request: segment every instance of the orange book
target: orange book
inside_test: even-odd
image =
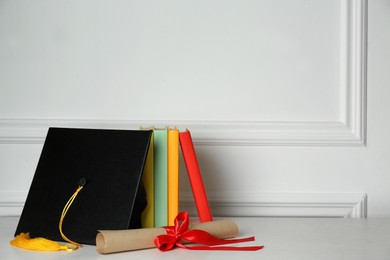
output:
[[[179,208],[179,148],[179,132],[176,128],[174,129],[169,129],[168,134],[168,225],[173,226],[174,224],[174,220],[178,214]]]
[[[198,214],[201,222],[212,221],[212,216],[210,210],[208,201],[201,174],[196,155],[190,132],[188,130],[184,132],[180,132],[179,136],[180,144],[191,186]]]

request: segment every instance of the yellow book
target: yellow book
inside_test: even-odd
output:
[[[151,228],[155,227],[154,218],[154,136],[152,133],[152,137],[149,146],[148,153],[142,176],[143,181],[146,192],[147,198],[147,205],[143,212],[141,216],[141,222],[142,228]]]
[[[169,129],[168,134],[168,225],[172,226],[177,215],[179,210],[179,150],[179,132],[176,128],[174,129]]]

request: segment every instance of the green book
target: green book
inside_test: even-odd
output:
[[[168,129],[166,128],[164,129],[153,129],[154,137],[154,197],[154,204],[155,208],[154,212],[155,216],[155,227],[168,226]]]

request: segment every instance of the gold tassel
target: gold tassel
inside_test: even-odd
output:
[[[62,245],[54,241],[43,238],[30,238],[30,237],[29,233],[20,233],[22,234],[16,236],[14,240],[10,241],[10,244],[16,247],[17,247],[30,250],[39,251],[57,251],[62,250],[73,251],[77,249],[76,247],[69,247],[69,245]]]

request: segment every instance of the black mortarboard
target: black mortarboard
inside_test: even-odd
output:
[[[32,237],[42,237],[58,241],[63,241],[59,231],[59,221],[65,205],[80,184],[86,179],[85,187],[80,191],[63,220],[62,231],[69,239],[82,244],[95,244],[97,230],[108,230],[141,228],[141,214],[146,205],[146,196],[142,181],[142,174],[147,154],[152,131],[130,130],[113,130],[50,128],[47,135],[37,167],[15,235],[29,232]]]

